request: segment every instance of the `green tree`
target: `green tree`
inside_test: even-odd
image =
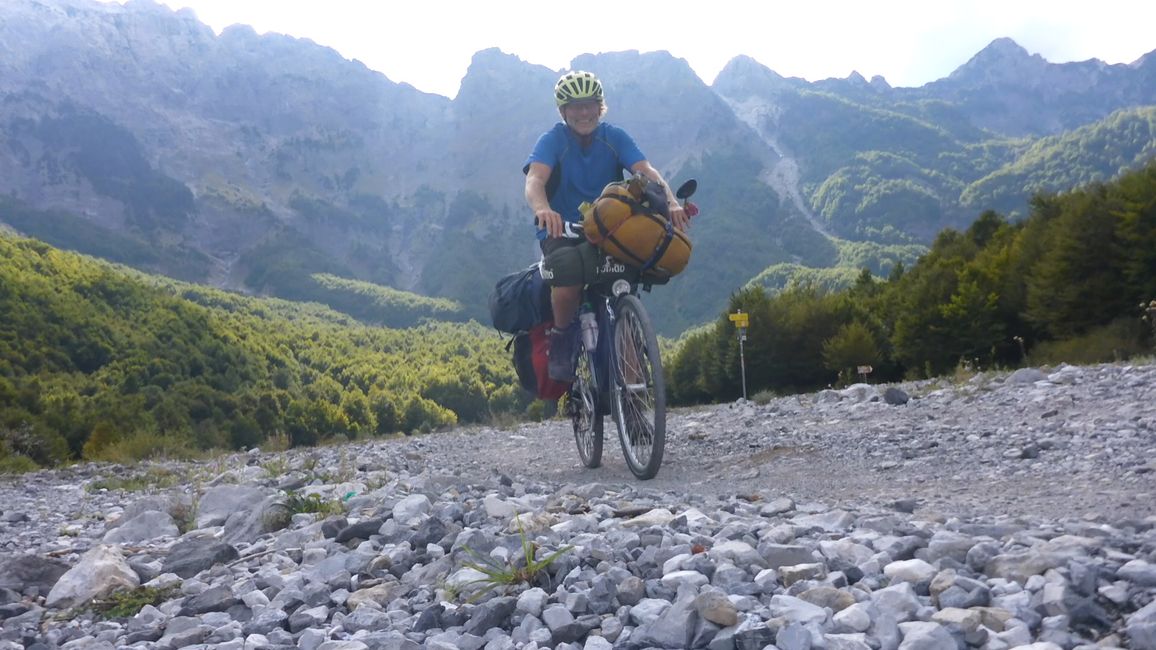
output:
[[[422,392],[424,397],[454,412],[458,421],[469,422],[481,422],[489,416],[488,408],[489,404],[485,389],[476,373],[467,370],[455,376],[442,375],[431,380]]]
[[[1117,235],[1114,213],[1119,209],[1110,198],[1102,185],[1072,194],[1063,202],[1059,216],[1053,221],[1048,254],[1038,260],[1028,281],[1027,318],[1054,337],[1063,338],[1083,334],[1093,327],[1107,323],[1136,303],[1124,290],[1123,247]]]
[[[379,435],[386,435],[399,431],[400,425],[396,406],[386,393],[379,391],[372,391],[369,396],[371,410],[374,416],[375,426],[375,432]]]
[[[857,367],[865,365],[873,366],[881,361],[881,355],[873,334],[867,326],[856,320],[845,324],[830,338],[823,343],[822,356],[825,367],[843,377],[852,377]]]
[[[354,434],[363,432],[368,433],[376,431],[376,423],[369,399],[360,389],[355,387],[344,392],[341,399],[340,408],[343,419],[348,423],[349,431]]]

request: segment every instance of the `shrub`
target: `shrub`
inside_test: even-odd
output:
[[[182,437],[151,432],[137,431],[124,438],[110,444],[96,452],[93,459],[125,464],[141,460],[166,459],[194,459],[202,456],[188,440]]]
[[[1032,349],[1032,362],[1036,365],[1056,365],[1060,363],[1067,363],[1077,365],[1111,362],[1143,355],[1151,352],[1143,346],[1141,326],[1135,318],[1122,318],[1075,338],[1057,341],[1043,341]]]
[[[17,425],[8,427],[0,427],[0,459],[9,456],[23,456],[39,466],[47,466],[67,456],[67,443],[57,434],[49,432],[40,427],[34,427],[26,422]]]
[[[0,475],[13,474],[11,475],[22,474],[40,469],[36,462],[26,456],[17,454],[4,457],[0,457]]]

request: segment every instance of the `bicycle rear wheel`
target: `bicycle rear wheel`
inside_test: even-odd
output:
[[[657,474],[663,458],[665,439],[665,385],[657,339],[651,322],[640,300],[634,295],[624,295],[618,299],[616,306],[617,316],[614,329],[613,382],[611,405],[627,465],[638,479],[645,480],[652,478]]]
[[[600,466],[603,446],[603,417],[599,405],[599,393],[593,363],[593,353],[588,353],[582,345],[579,351],[576,370],[576,378],[567,397],[567,409],[572,421],[574,434],[580,458],[587,468],[596,468]]]

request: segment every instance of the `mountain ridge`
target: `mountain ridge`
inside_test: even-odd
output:
[[[216,35],[188,10],[174,11],[149,0],[111,6],[89,0],[14,0],[0,9],[0,75],[10,83],[0,95],[0,191],[40,211],[64,211],[160,252],[152,270],[171,273],[167,260],[185,259],[182,276],[241,291],[290,297],[318,296],[314,274],[328,274],[461,302],[465,317],[484,317],[484,297],[497,276],[537,254],[522,195],[521,166],[536,136],[558,119],[548,92],[558,73],[492,47],[475,53],[455,99],[416,90],[312,41],[232,25]],[[709,87],[681,60],[665,52],[630,51],[580,55],[572,66],[595,69],[605,81],[610,109],[607,119],[629,130],[671,181],[698,176],[704,215],[692,231],[696,261],[682,278],[655,292],[652,304],[669,335],[712,318],[728,293],[778,263],[791,262],[818,268],[836,263],[842,240],[905,244],[928,241],[943,227],[964,227],[981,208],[960,200],[966,186],[1009,164],[1034,141],[1108,119],[1116,110],[1156,104],[1156,57],[1145,55],[1132,64],[1051,64],[1007,39],[997,39],[947,77],[917,88],[893,88],[880,77],[809,81],[784,77],[746,56],[734,57]],[[990,187],[999,206],[1026,206],[1024,187]],[[885,274],[891,262],[883,255],[868,267]],[[1054,93],[1030,91],[1043,78]],[[191,209],[180,208],[186,192],[192,197]]]

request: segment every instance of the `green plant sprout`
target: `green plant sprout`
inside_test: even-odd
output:
[[[484,596],[497,589],[507,589],[516,585],[533,584],[539,574],[559,557],[573,549],[573,545],[567,545],[541,559],[537,559],[538,545],[527,537],[519,515],[515,515],[522,547],[524,564],[510,558],[503,562],[489,556],[483,556],[468,546],[463,548],[479,562],[464,562],[464,566],[483,573],[485,577],[470,581],[462,585],[463,591],[466,586],[478,584],[483,587],[469,598],[468,602],[476,602]]]
[[[92,609],[108,619],[124,618],[136,615],[144,606],[149,605],[157,606],[176,594],[178,590],[176,586],[158,588],[142,587],[132,589],[115,591],[103,599],[93,600]]]

